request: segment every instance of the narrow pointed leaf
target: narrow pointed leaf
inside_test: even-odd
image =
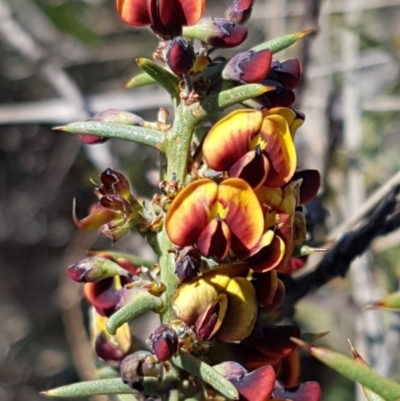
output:
[[[386,401],[386,400],[375,393],[368,388],[364,386],[363,385],[363,390],[366,397],[368,401]],[[370,368],[366,361],[364,360],[354,347],[350,340],[348,340],[351,350],[352,351],[354,360],[361,365]]]
[[[69,398],[76,397],[85,397],[95,395],[122,394],[133,394],[134,391],[124,384],[120,377],[111,379],[88,381],[67,385],[46,391],[41,392],[41,395],[49,397]]]
[[[395,292],[389,294],[385,297],[377,301],[367,304],[366,307],[372,309],[382,309],[399,312],[400,310],[400,292]]]
[[[114,251],[108,250],[104,250],[100,251],[89,251],[90,256],[92,254],[100,256],[105,257],[109,256],[110,257],[116,261],[118,261],[118,259],[124,259],[128,261],[134,265],[135,266],[144,266],[148,268],[150,268],[154,266],[154,262],[144,259],[132,254]]]
[[[114,335],[119,327],[133,319],[138,316],[146,312],[159,310],[163,305],[162,299],[147,293],[142,295],[138,295],[134,300],[117,311],[108,319],[107,326],[107,330],[109,333]]]
[[[164,143],[164,135],[160,132],[156,130],[134,126],[132,126],[121,124],[107,123],[91,121],[84,121],[80,122],[74,122],[67,125],[53,128],[53,130],[58,130],[78,135],[82,134],[93,135],[108,138],[120,139],[139,143],[156,148],[160,151],[163,151]]]
[[[216,390],[229,399],[237,400],[239,399],[239,395],[238,391],[232,383],[209,365],[188,353],[186,352],[181,352],[178,356],[174,356],[171,360],[172,363],[178,367],[187,371],[197,377],[200,378],[210,385]]]
[[[292,338],[292,341],[306,350],[317,359],[329,367],[351,380],[359,383],[385,399],[387,401],[398,401],[400,398],[400,384],[393,381],[376,373],[365,366],[360,365],[359,363],[344,355],[330,350],[326,348],[314,346],[296,338]]]
[[[200,103],[197,103],[190,107],[193,115],[199,122],[206,117],[210,113],[214,113],[222,111],[226,108],[242,102],[245,100],[251,99],[262,95],[267,92],[276,89],[259,84],[248,84],[229,89],[208,97]]]
[[[289,47],[295,43],[299,40],[309,35],[315,31],[315,29],[310,29],[304,31],[279,37],[263,43],[256,46],[250,50],[257,51],[268,49],[274,54],[279,52]]]
[[[145,86],[157,83],[157,81],[148,74],[146,72],[139,74],[130,79],[127,83],[124,84],[124,88],[128,89],[129,88]]]
[[[124,394],[129,394],[132,396],[139,393],[133,390],[124,383],[120,377],[116,378],[81,382],[63,386],[49,390],[40,392],[41,396],[60,398],[67,398],[88,397],[97,395]],[[165,391],[162,383],[157,378],[151,377],[144,377],[143,380],[144,389],[143,394],[150,395],[158,396]],[[130,398],[130,401],[136,400],[136,396],[135,398]],[[128,401],[126,398],[124,401]]]
[[[179,78],[164,68],[160,65],[151,60],[144,58],[140,58],[136,60],[139,67],[158,83],[168,91],[172,97],[177,98],[179,97]]]

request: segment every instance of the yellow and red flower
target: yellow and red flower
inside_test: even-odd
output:
[[[197,278],[190,283],[182,285],[175,294],[173,304],[178,318],[190,326],[194,326],[195,333],[200,340],[210,340],[214,339],[224,342],[238,342],[249,336],[254,326],[257,315],[257,301],[254,287],[247,278],[249,271],[248,265],[242,264],[234,264],[219,267],[208,272]]]
[[[282,257],[280,261],[273,266],[279,273],[286,273],[288,269],[289,261],[292,255],[296,245],[302,244],[306,238],[306,230],[304,217],[302,212],[296,211],[299,201],[300,181],[294,181],[282,188],[268,188],[263,186],[257,189],[256,193],[265,211],[265,225],[266,229],[273,229],[275,236],[280,238],[284,245],[280,247]],[[265,269],[260,271],[266,271]]]
[[[293,110],[286,108],[276,108],[263,112],[247,109],[236,110],[215,124],[208,134],[203,145],[203,157],[209,168],[218,171],[227,171],[230,177],[236,177],[241,178],[248,182],[254,189],[263,185],[276,188],[281,187],[289,182],[295,172],[297,160],[293,138],[296,130],[303,122]]]
[[[264,230],[264,224],[263,213],[259,202],[252,188],[244,180],[237,178],[225,179],[220,185],[209,179],[200,179],[191,183],[180,192],[173,201],[166,215],[165,226],[170,240],[176,245],[182,247],[196,244],[202,255],[206,257],[214,257],[219,260],[224,259],[230,249],[234,252],[249,250],[257,244]]]
[[[156,34],[165,39],[170,39],[180,35],[182,31],[182,26],[186,26],[195,25],[199,20],[204,10],[206,4],[206,0],[116,0],[117,10],[122,20],[129,25],[135,27],[139,27],[150,26]]]

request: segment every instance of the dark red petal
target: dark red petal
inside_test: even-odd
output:
[[[230,177],[235,177],[240,178],[246,181],[253,189],[257,189],[265,180],[268,174],[269,170],[269,162],[267,158],[260,152],[254,150],[247,153],[234,163],[231,167],[228,172]]]
[[[316,196],[319,190],[321,182],[321,175],[317,170],[313,170],[309,169],[311,170],[296,171],[291,181],[295,181],[301,179],[303,180],[300,186],[299,198],[300,198],[299,204],[306,204]]]
[[[270,399],[272,392],[274,388],[275,380],[275,372],[271,365],[267,365],[259,368],[237,380],[230,380],[233,385],[238,389],[240,396],[240,400],[247,401],[266,401]]]
[[[231,244],[231,234],[228,225],[223,221],[216,219],[212,219],[203,231],[199,237],[197,241],[197,245],[199,249],[203,256],[208,257],[214,257],[218,260],[222,260],[227,254],[230,248]]]
[[[280,399],[280,398],[285,400],[288,399],[292,401],[321,401],[321,390],[319,384],[316,382],[306,382],[294,387],[286,388],[278,382],[276,382],[273,392],[273,397]]]

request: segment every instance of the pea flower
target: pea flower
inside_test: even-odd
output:
[[[201,254],[206,257],[214,257],[219,260],[226,257],[231,248],[233,252],[250,249],[256,245],[264,231],[263,213],[257,197],[251,187],[244,180],[237,178],[225,179],[220,185],[209,179],[200,179],[191,183],[176,196],[168,210],[165,221],[166,230],[170,239],[176,246],[183,247],[196,244]]]
[[[169,39],[178,36],[182,33],[182,26],[188,26],[196,24],[199,20],[205,8],[206,0],[117,0],[116,3],[117,10],[122,20],[129,25],[135,27],[139,27],[150,26],[153,31],[163,39]]]
[[[302,212],[298,211],[300,185],[300,181],[293,181],[282,189],[280,188],[269,188],[262,186],[256,190],[257,195],[266,213],[265,217],[266,227],[273,227],[275,235],[279,237],[284,243],[284,254],[279,264],[275,268],[278,272],[283,273],[287,272],[289,265],[289,261],[292,255],[296,245],[300,245],[306,240],[306,233],[305,220]]]
[[[266,401],[271,399],[271,396],[274,389],[276,375],[274,369],[269,365],[261,367],[258,369],[250,373],[242,366],[236,362],[228,361],[230,362],[224,362],[212,367],[229,380],[238,390],[240,395],[240,400],[245,401]]]
[[[254,287],[247,279],[249,268],[244,264],[235,264],[231,265],[224,265],[207,272],[190,283],[180,286],[174,296],[173,303],[178,318],[190,326],[194,326],[197,337],[201,340],[209,340],[214,339],[224,342],[238,342],[249,336],[253,328],[257,314],[257,301]]]
[[[95,193],[99,199],[99,204],[94,206],[91,210],[88,216],[81,220],[77,218],[74,209],[73,216],[75,224],[83,231],[89,231],[101,227],[100,232],[114,242],[140,222],[141,218],[142,205],[136,200],[130,192],[129,184],[126,178],[121,174],[111,169],[108,169],[100,175],[101,185]]]
[[[126,323],[119,327],[115,335],[109,334],[106,328],[107,322],[107,318],[98,314],[95,309],[92,309],[91,334],[94,350],[99,357],[107,361],[111,360],[114,361],[120,361],[129,352],[131,345],[131,335],[128,323]]]
[[[293,137],[297,128],[302,122],[291,109],[283,108],[277,108],[264,112],[255,110],[243,109],[234,111],[214,125],[205,139],[203,146],[203,157],[209,168],[218,171],[227,171],[230,177],[236,177],[241,178],[248,182],[254,189],[264,185],[270,187],[281,187],[289,182],[295,172],[297,160]]]

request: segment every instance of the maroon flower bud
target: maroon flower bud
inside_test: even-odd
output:
[[[227,10],[225,15],[227,20],[231,21],[237,24],[244,24],[248,21],[250,17],[252,12],[252,7],[255,0],[233,0]]]
[[[302,74],[302,67],[300,61],[297,59],[288,59],[288,60],[281,62],[274,60],[268,79],[275,80],[287,89],[293,90],[298,84],[301,78]]]
[[[254,99],[244,101],[243,104],[251,108],[262,111],[277,107],[291,107],[295,101],[295,95],[293,91],[285,88],[279,83],[276,81],[266,80],[261,82],[262,84],[269,87],[275,87],[275,90],[272,90]]]
[[[94,306],[97,312],[102,316],[110,316],[116,310],[121,298],[121,293],[115,288],[113,276],[105,279],[95,283],[86,283],[84,286],[84,294],[89,303]]]
[[[177,37],[170,41],[167,53],[166,58],[168,65],[171,69],[176,75],[182,75],[187,73],[192,67],[196,59],[196,55],[192,45],[185,40],[181,37]]]
[[[109,109],[96,114],[93,116],[92,121],[93,121],[122,124],[131,125],[135,125],[142,126],[144,122],[142,118],[134,114],[124,111],[116,109]],[[103,143],[109,140],[109,138],[100,137],[100,136],[84,134],[80,134],[79,137],[83,143],[88,144],[98,144]]]
[[[263,50],[256,52],[250,50],[248,51],[239,53],[232,58],[227,64],[222,72],[223,79],[235,81],[241,83],[256,83],[260,82],[266,78],[271,68],[272,54],[270,50]]]
[[[193,25],[197,23],[203,13],[205,6],[205,0],[117,0],[116,4],[118,12],[123,21],[134,27],[149,26],[149,24],[155,33],[164,39],[169,39],[180,35],[183,25]]]
[[[221,18],[205,18],[200,20],[196,26],[185,28],[183,32],[184,36],[191,38],[198,39],[212,46],[222,48],[231,48],[240,45],[247,38],[247,29],[243,26]]]
[[[153,352],[160,361],[167,361],[177,352],[178,348],[178,337],[174,329],[167,325],[163,324],[152,334],[150,338],[152,343]]]
[[[180,252],[176,262],[176,273],[181,283],[186,283],[191,281],[199,275],[201,262],[201,257],[199,252],[190,246],[182,249]]]
[[[128,272],[122,268],[117,264],[108,259],[97,256],[89,256],[79,261],[67,268],[66,272],[69,277],[75,281],[80,282],[97,282],[106,278],[118,275],[123,276],[128,276]]]
[[[100,333],[96,338],[94,346],[96,354],[101,358],[107,361],[111,360],[114,361],[120,361],[126,354],[119,344],[112,340],[108,339],[104,333]]]
[[[149,370],[155,366],[157,361],[155,360],[154,355],[147,351],[137,351],[132,354],[125,357],[122,361],[120,367],[120,374],[122,379],[124,383],[133,389],[139,391],[143,392],[144,388],[143,381],[144,376],[153,376],[153,374],[149,374]]]

